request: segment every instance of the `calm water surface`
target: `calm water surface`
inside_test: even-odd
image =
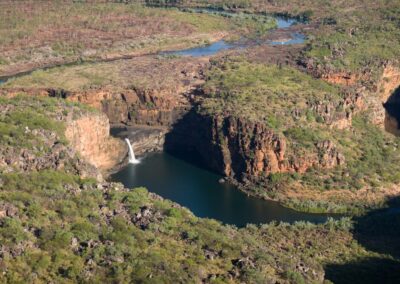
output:
[[[243,43],[241,38],[241,40],[234,42],[228,42],[224,40],[221,40],[208,45],[192,48],[181,50],[170,51],[162,52],[159,54],[164,55],[189,56],[194,57],[210,56],[222,51],[235,48],[245,48],[247,43]],[[282,45],[303,44],[306,38],[303,34],[297,33],[292,33],[290,39],[285,41],[269,41],[261,42],[258,44]],[[285,29],[289,27],[298,23],[298,21],[294,19],[282,17],[275,17],[277,24],[277,28]]]
[[[194,57],[211,56],[217,53],[228,49],[239,48],[244,48],[250,43],[244,43],[242,38],[235,42],[228,42],[224,40],[221,40],[208,45],[188,49],[168,51],[158,53],[161,55],[166,55],[189,56]],[[305,39],[306,39],[304,35],[299,33],[293,33],[290,39],[285,41],[262,41],[257,43],[260,44],[283,45],[299,44],[304,43]],[[281,28],[284,29],[289,27],[298,23],[298,21],[294,19],[282,17],[274,17],[277,23],[277,28]],[[15,76],[7,77],[0,78],[0,85],[4,83],[9,79],[29,74],[36,70],[45,70],[53,67],[48,68],[40,68],[30,71],[19,74]],[[211,10],[208,11],[217,14],[231,14],[233,13]],[[65,64],[65,66],[72,65],[74,64]],[[208,10],[206,8],[203,12]]]
[[[248,196],[229,183],[220,184],[218,181],[221,177],[218,175],[192,165],[176,158],[165,153],[151,154],[142,159],[140,164],[134,165],[128,165],[116,174],[112,175],[111,180],[121,182],[128,188],[141,187],[145,187],[150,191],[180,204],[190,209],[196,216],[212,218],[216,219],[228,224],[233,224],[240,227],[244,226],[248,223],[260,224],[275,220],[280,221],[291,222],[303,220],[318,223],[325,222],[329,215],[300,213],[290,209],[284,208],[275,202],[262,200]]]

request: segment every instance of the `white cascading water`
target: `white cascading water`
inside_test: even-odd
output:
[[[131,144],[129,139],[127,138],[125,138],[125,140],[128,146],[129,150],[129,163],[134,164],[138,164],[140,161],[139,160],[135,158],[135,155]]]

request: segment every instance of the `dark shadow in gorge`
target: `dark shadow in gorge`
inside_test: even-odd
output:
[[[400,135],[400,126],[399,121],[400,123],[400,86],[399,86],[388,99],[386,103],[383,104],[384,107],[386,111],[385,116],[385,129],[386,131],[395,135],[398,136]]]
[[[351,262],[344,264],[330,264],[325,267],[325,278],[336,284],[353,284],[358,283],[362,284],[369,283],[373,284],[378,283],[382,284],[385,283],[400,283],[400,269],[399,262],[394,260],[377,258],[368,258],[358,262]]]
[[[388,209],[375,210],[365,215],[355,219],[354,235],[358,242],[368,249],[379,253],[388,254],[400,260],[400,198],[394,198],[388,202]]]
[[[217,173],[222,174],[218,169],[222,169],[223,158],[220,151],[218,151],[218,145],[212,144],[212,124],[213,122],[211,117],[205,117],[198,114],[196,106],[193,106],[183,117],[174,123],[170,132],[166,134],[164,148],[164,150],[170,154],[188,162]]]
[[[197,111],[198,107],[195,105],[193,108],[174,124],[172,129],[166,136],[164,148],[167,152],[179,158],[207,169],[221,175],[227,175],[241,181],[246,172],[247,167],[245,154],[243,152],[243,142],[240,133],[240,129],[245,127],[233,117],[203,114]],[[238,128],[238,132],[230,133],[229,129]],[[254,148],[253,143],[249,147]]]
[[[387,255],[387,257],[370,257],[363,259],[342,264],[329,264],[325,266],[326,278],[335,283],[400,283],[400,198],[395,198],[387,202],[388,208],[386,209],[375,210],[363,216],[354,219],[353,237],[368,250]]]

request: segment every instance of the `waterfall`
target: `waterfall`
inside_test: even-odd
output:
[[[128,144],[129,152],[128,151],[129,155],[129,163],[134,164],[138,164],[140,161],[139,160],[135,158],[135,155],[131,144],[129,139],[127,138],[125,138],[126,143]]]

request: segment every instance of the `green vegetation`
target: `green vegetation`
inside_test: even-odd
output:
[[[223,282],[261,282],[277,280],[293,283],[308,283],[321,278],[322,264],[339,264],[375,257],[390,260],[390,256],[367,251],[350,236],[351,222],[347,219],[336,221],[331,220],[321,226],[300,222],[293,225],[273,223],[259,227],[252,225],[240,230],[211,220],[197,218],[187,210],[167,201],[156,198],[143,189],[128,191],[116,190],[118,185],[112,185],[106,190],[97,190],[94,182],[60,172],[44,171],[35,173],[0,174],[3,182],[0,191],[0,206],[7,206],[10,217],[1,217],[0,237],[4,250],[0,278],[9,283],[30,281],[49,282],[88,282],[95,283],[107,281],[125,282],[134,281],[170,283],[175,281],[192,282],[203,280],[214,283]],[[148,219],[137,217],[148,209]],[[309,272],[299,269],[299,263],[306,268]]]
[[[340,129],[332,127],[337,119],[343,119],[350,110],[343,106],[346,94],[339,88],[312,77],[290,67],[251,63],[239,57],[226,57],[214,62],[206,75],[207,80],[203,88],[206,97],[200,106],[200,111],[209,115],[217,115],[232,116],[264,124],[287,141],[285,156],[288,161],[311,160],[315,157],[323,159],[326,152],[318,148],[318,144],[328,140],[343,157],[342,165],[333,167],[312,166],[303,174],[285,174],[286,177],[277,181],[268,176],[262,186],[247,189],[256,195],[281,201],[287,206],[298,210],[312,212],[331,212],[359,214],[369,208],[382,207],[386,201],[385,192],[400,182],[400,155],[398,149],[399,139],[386,133],[368,120],[368,111],[357,114],[352,119],[350,129]],[[357,191],[367,190],[373,196],[367,200]],[[304,192],[303,196],[291,196],[290,189]],[[255,159],[250,154],[248,160]],[[336,157],[332,156],[331,160],[336,161]],[[261,175],[260,179],[266,179]]]
[[[311,42],[306,55],[317,60],[314,64],[321,64],[341,70],[357,71],[361,68],[367,65],[371,68],[379,69],[382,62],[388,60],[397,60],[400,56],[400,51],[397,47],[400,42],[400,30],[398,26],[400,21],[400,16],[398,12],[400,8],[398,1],[372,1],[366,5],[359,5],[356,9],[339,10],[332,7],[325,16],[325,19],[329,19],[319,30]],[[371,9],[375,12],[370,14]]]
[[[281,67],[274,65],[270,65],[251,63],[240,57],[230,57],[220,61],[214,61],[210,70],[206,73],[207,81],[203,88],[207,96],[206,100],[202,105],[203,111],[210,113],[217,113],[228,112],[233,115],[239,115],[250,120],[267,122],[270,127],[283,129],[298,122],[291,119],[291,113],[296,110],[304,113],[302,119],[307,120],[306,113],[309,108],[308,103],[316,101],[328,101],[333,104],[338,102],[341,97],[339,89],[320,80],[315,79],[291,67]],[[318,117],[315,112],[312,117]]]
[[[350,90],[332,85],[289,66],[269,65],[247,61],[244,57],[226,56],[212,61],[203,86],[204,96],[199,99],[199,109],[202,114],[234,117],[261,124],[285,140],[285,160],[291,167],[303,159],[311,164],[307,171],[264,174],[248,190],[255,195],[274,199],[291,208],[312,213],[329,212],[357,214],[357,218],[330,219],[324,224],[311,224],[306,222],[254,225],[238,228],[195,216],[188,210],[148,192],[143,188],[128,190],[115,183],[99,183],[92,177],[78,176],[73,164],[61,158],[66,153],[65,120],[94,110],[59,99],[35,98],[20,95],[11,99],[0,97],[0,260],[0,282],[9,283],[127,283],[332,283],[359,283],[400,282],[399,211],[373,211],[383,207],[398,207],[398,200],[394,200],[400,180],[400,138],[389,135],[369,120],[369,110],[348,108]],[[59,1],[0,3],[0,73],[15,72],[33,63],[40,65],[57,62],[80,62],[205,44],[222,36],[262,35],[275,25],[267,13],[296,16],[310,21],[307,46],[298,59],[314,71],[325,73],[366,71],[368,82],[384,62],[400,59],[400,1],[390,0],[367,1],[285,0],[280,1],[244,0],[144,0],[149,8],[129,0],[104,3],[80,1],[66,2]],[[136,62],[84,64],[34,72],[6,83],[5,87],[50,88],[78,91],[102,88],[114,91],[151,87],[155,90],[173,86],[184,66],[185,59],[165,56]],[[50,166],[45,161],[56,145],[64,147]],[[255,161],[257,152],[250,147],[244,162]],[[199,7],[222,9],[218,12],[195,9]],[[324,166],[327,154],[335,166]],[[320,142],[332,143],[321,150]],[[154,109],[154,103],[146,103],[145,108]],[[41,160],[41,167],[35,167],[35,160]],[[166,67],[181,64],[172,71]],[[350,122],[342,128],[336,125]]]
[[[339,1],[311,0],[288,0],[278,1],[244,0],[231,1],[223,0],[212,0],[208,1],[196,0],[169,1],[169,6],[188,7],[204,7],[233,11],[242,11],[250,13],[276,13],[281,15],[294,16],[317,24],[317,28],[311,32],[309,44],[305,56],[314,60],[314,66],[323,66],[328,69],[333,69],[337,71],[351,71],[356,72],[366,66],[375,70],[380,68],[382,62],[387,60],[394,61],[400,57],[400,52],[398,47],[400,43],[400,31],[399,27],[400,17],[399,13],[400,7],[399,1],[391,0],[365,1],[361,0]],[[158,1],[151,1],[147,3],[160,2]]]
[[[267,282],[294,283],[321,283],[324,277],[329,280],[354,279],[354,270],[368,280],[369,269],[374,272],[372,280],[383,277],[396,280],[399,264],[398,255],[391,251],[398,242],[387,244],[384,250],[377,249],[375,240],[379,237],[369,224],[378,222],[366,217],[352,222],[348,217],[335,221],[331,219],[324,224],[316,225],[305,222],[298,222],[292,225],[271,223],[259,226],[251,225],[240,229],[222,224],[214,220],[197,218],[188,210],[148,192],[143,188],[127,190],[117,183],[99,183],[92,178],[83,178],[63,170],[45,169],[30,172],[23,169],[7,172],[0,168],[0,241],[2,245],[2,253],[0,259],[0,281],[4,283],[28,282],[87,283],[122,282],[167,283],[175,282],[238,283],[263,283]],[[19,96],[11,99],[0,98],[0,107],[7,110],[2,116],[9,126],[25,129],[30,127],[39,131],[63,131],[54,120],[61,114],[66,115],[70,112],[85,113],[81,106],[70,104],[60,99],[38,98]],[[273,184],[280,184],[287,179],[287,175],[277,174],[269,178]],[[29,115],[37,114],[30,120],[23,116],[21,109],[25,109]],[[13,147],[23,147],[23,139],[13,141]],[[0,150],[10,145],[0,139]],[[48,117],[48,123],[43,123],[42,114]],[[394,234],[396,230],[388,230],[387,234]]]
[[[55,115],[57,104],[55,100],[45,99],[34,99],[23,96],[19,96],[14,99],[13,100],[0,98],[0,107],[4,108],[7,106],[13,105],[10,111],[3,110],[0,116],[0,143],[4,146],[10,146],[14,148],[23,147],[33,149],[43,148],[45,146],[47,137],[39,135],[34,130],[53,132],[57,134],[61,142],[65,142],[64,134],[65,128],[62,122],[53,120],[49,120],[49,112]]]
[[[229,35],[236,36],[258,34],[264,34],[276,25],[272,17],[251,15],[226,16],[209,13],[198,13],[194,14],[173,9],[151,8],[135,3],[99,3],[46,1],[38,3],[16,2],[11,5],[0,3],[0,51],[10,51],[0,57],[0,74],[16,73],[16,68],[26,69],[26,64],[30,63],[34,66],[53,65],[63,63],[104,60],[106,58],[118,58],[140,54],[150,54],[164,50],[179,49],[202,45]],[[26,52],[28,46],[30,51]]]

